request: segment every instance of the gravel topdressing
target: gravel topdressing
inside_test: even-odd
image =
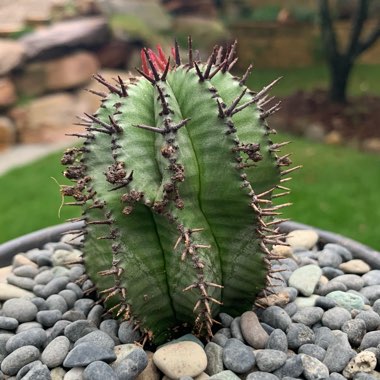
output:
[[[250,380],[303,379],[309,380],[334,379],[372,380],[380,378],[380,270],[371,268],[365,261],[357,259],[345,247],[335,244],[326,244],[320,251],[316,247],[318,236],[312,231],[294,231],[287,238],[290,247],[275,247],[287,257],[274,263],[277,278],[272,279],[273,294],[268,293],[266,309],[255,308],[235,318],[222,312],[219,316],[221,325],[209,343],[203,342],[191,334],[187,334],[163,346],[149,350],[136,343],[142,337],[129,322],[112,319],[96,301],[93,292],[86,295],[94,285],[85,276],[84,266],[77,264],[65,264],[78,259],[83,254],[67,243],[71,237],[66,235],[61,242],[46,244],[43,248],[16,255],[6,283],[0,283],[0,379],[63,380],[120,380],[137,378],[141,380],[170,379],[246,379]]]

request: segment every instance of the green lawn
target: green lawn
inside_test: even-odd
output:
[[[294,142],[287,147],[286,152],[292,151],[294,164],[303,164],[303,169],[295,173],[289,185],[294,191],[284,200],[295,203],[284,211],[284,216],[302,222],[347,235],[380,250],[380,208],[379,204],[380,174],[380,156],[361,153],[348,148],[328,146],[281,134],[275,137],[276,141],[290,140]],[[80,211],[76,208],[63,207],[60,219],[58,213],[61,201],[58,185],[50,177],[55,177],[59,183],[67,183],[61,175],[62,169],[59,162],[61,154],[57,153],[31,164],[10,172],[0,178],[1,193],[0,202],[0,242],[4,241],[43,227],[63,222],[66,218],[76,216]]]
[[[278,77],[283,77],[281,81],[271,90],[271,94],[279,96],[287,95],[297,90],[305,90],[309,91],[316,88],[327,88],[328,78],[328,71],[326,66],[316,66],[314,67],[278,69],[268,69],[254,68],[248,82],[248,86],[256,90],[260,89]],[[354,67],[349,84],[349,94],[354,96],[366,94],[367,93],[380,95],[380,65],[365,65],[361,64]]]

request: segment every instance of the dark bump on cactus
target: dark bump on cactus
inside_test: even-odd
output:
[[[149,340],[159,344],[189,328],[199,336],[210,338],[217,313],[223,311],[235,315],[250,309],[254,304],[260,308],[268,305],[268,295],[273,294],[271,262],[280,258],[272,253],[272,246],[285,244],[277,225],[285,219],[275,219],[289,202],[275,207],[271,200],[289,194],[290,190],[281,184],[291,178],[285,176],[300,167],[281,170],[292,163],[288,154],[279,157],[275,154],[287,143],[275,144],[267,137],[272,132],[265,120],[278,109],[278,104],[263,110],[273,99],[266,95],[277,80],[256,93],[244,87],[252,66],[239,79],[228,73],[236,61],[236,42],[226,50],[216,46],[206,63],[202,63],[188,38],[188,64],[182,64],[177,41],[172,52],[175,63],[174,68],[159,46],[155,54],[150,48],[141,51],[142,69],[137,69],[141,76],[124,81],[119,76],[112,85],[99,74],[93,77],[108,89],[110,94],[94,93],[102,98],[102,103],[96,115],[87,114],[77,123],[89,133],[72,135],[84,138],[83,147],[65,151],[62,162],[67,168],[64,174],[74,185],[61,187],[61,194],[75,200],[66,204],[82,206],[83,214],[79,219],[85,222],[84,230],[72,231],[75,237],[84,236],[83,247],[86,270],[98,293],[109,312],[130,322],[144,333],[143,343]]]

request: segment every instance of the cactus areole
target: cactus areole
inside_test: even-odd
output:
[[[87,133],[75,135],[85,139],[82,147],[67,149],[61,162],[67,166],[65,176],[73,181],[73,186],[61,186],[61,193],[75,199],[67,205],[81,205],[85,224],[83,231],[76,231],[77,236],[83,235],[83,259],[87,273],[108,310],[121,318],[128,319],[155,343],[160,344],[184,328],[204,337],[212,336],[212,326],[219,312],[226,312],[234,316],[251,309],[254,303],[265,307],[266,296],[271,290],[271,260],[279,259],[272,252],[272,245],[283,243],[277,227],[280,205],[274,206],[271,199],[289,192],[282,184],[285,175],[296,168],[282,170],[291,163],[287,155],[280,157],[275,153],[282,144],[273,144],[269,137],[272,132],[265,119],[279,107],[263,109],[272,99],[266,95],[276,81],[259,92],[252,92],[244,85],[252,67],[239,79],[229,72],[235,61],[236,43],[226,49],[216,46],[206,63],[201,62],[193,50],[189,38],[188,57],[183,62],[176,42],[171,61],[159,47],[157,54],[147,49],[142,50],[142,70],[137,69],[141,76],[107,82],[100,74],[94,77],[108,89],[107,93],[95,92],[102,98],[100,107],[94,115],[85,114],[80,123]]]

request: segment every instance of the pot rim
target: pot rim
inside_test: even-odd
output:
[[[0,245],[0,267],[6,266],[11,264],[13,256],[18,253],[27,251],[34,248],[42,248],[45,243],[58,241],[63,234],[71,230],[81,229],[85,222],[77,222],[73,223],[69,222],[41,229],[6,242]],[[345,247],[353,254],[354,258],[364,260],[370,265],[372,269],[380,269],[380,252],[359,242],[341,235],[308,225],[292,221],[287,221],[279,224],[280,232],[284,233],[288,233],[294,230],[304,230],[306,229],[313,230],[319,235],[319,244],[323,244],[330,243],[339,244]]]

